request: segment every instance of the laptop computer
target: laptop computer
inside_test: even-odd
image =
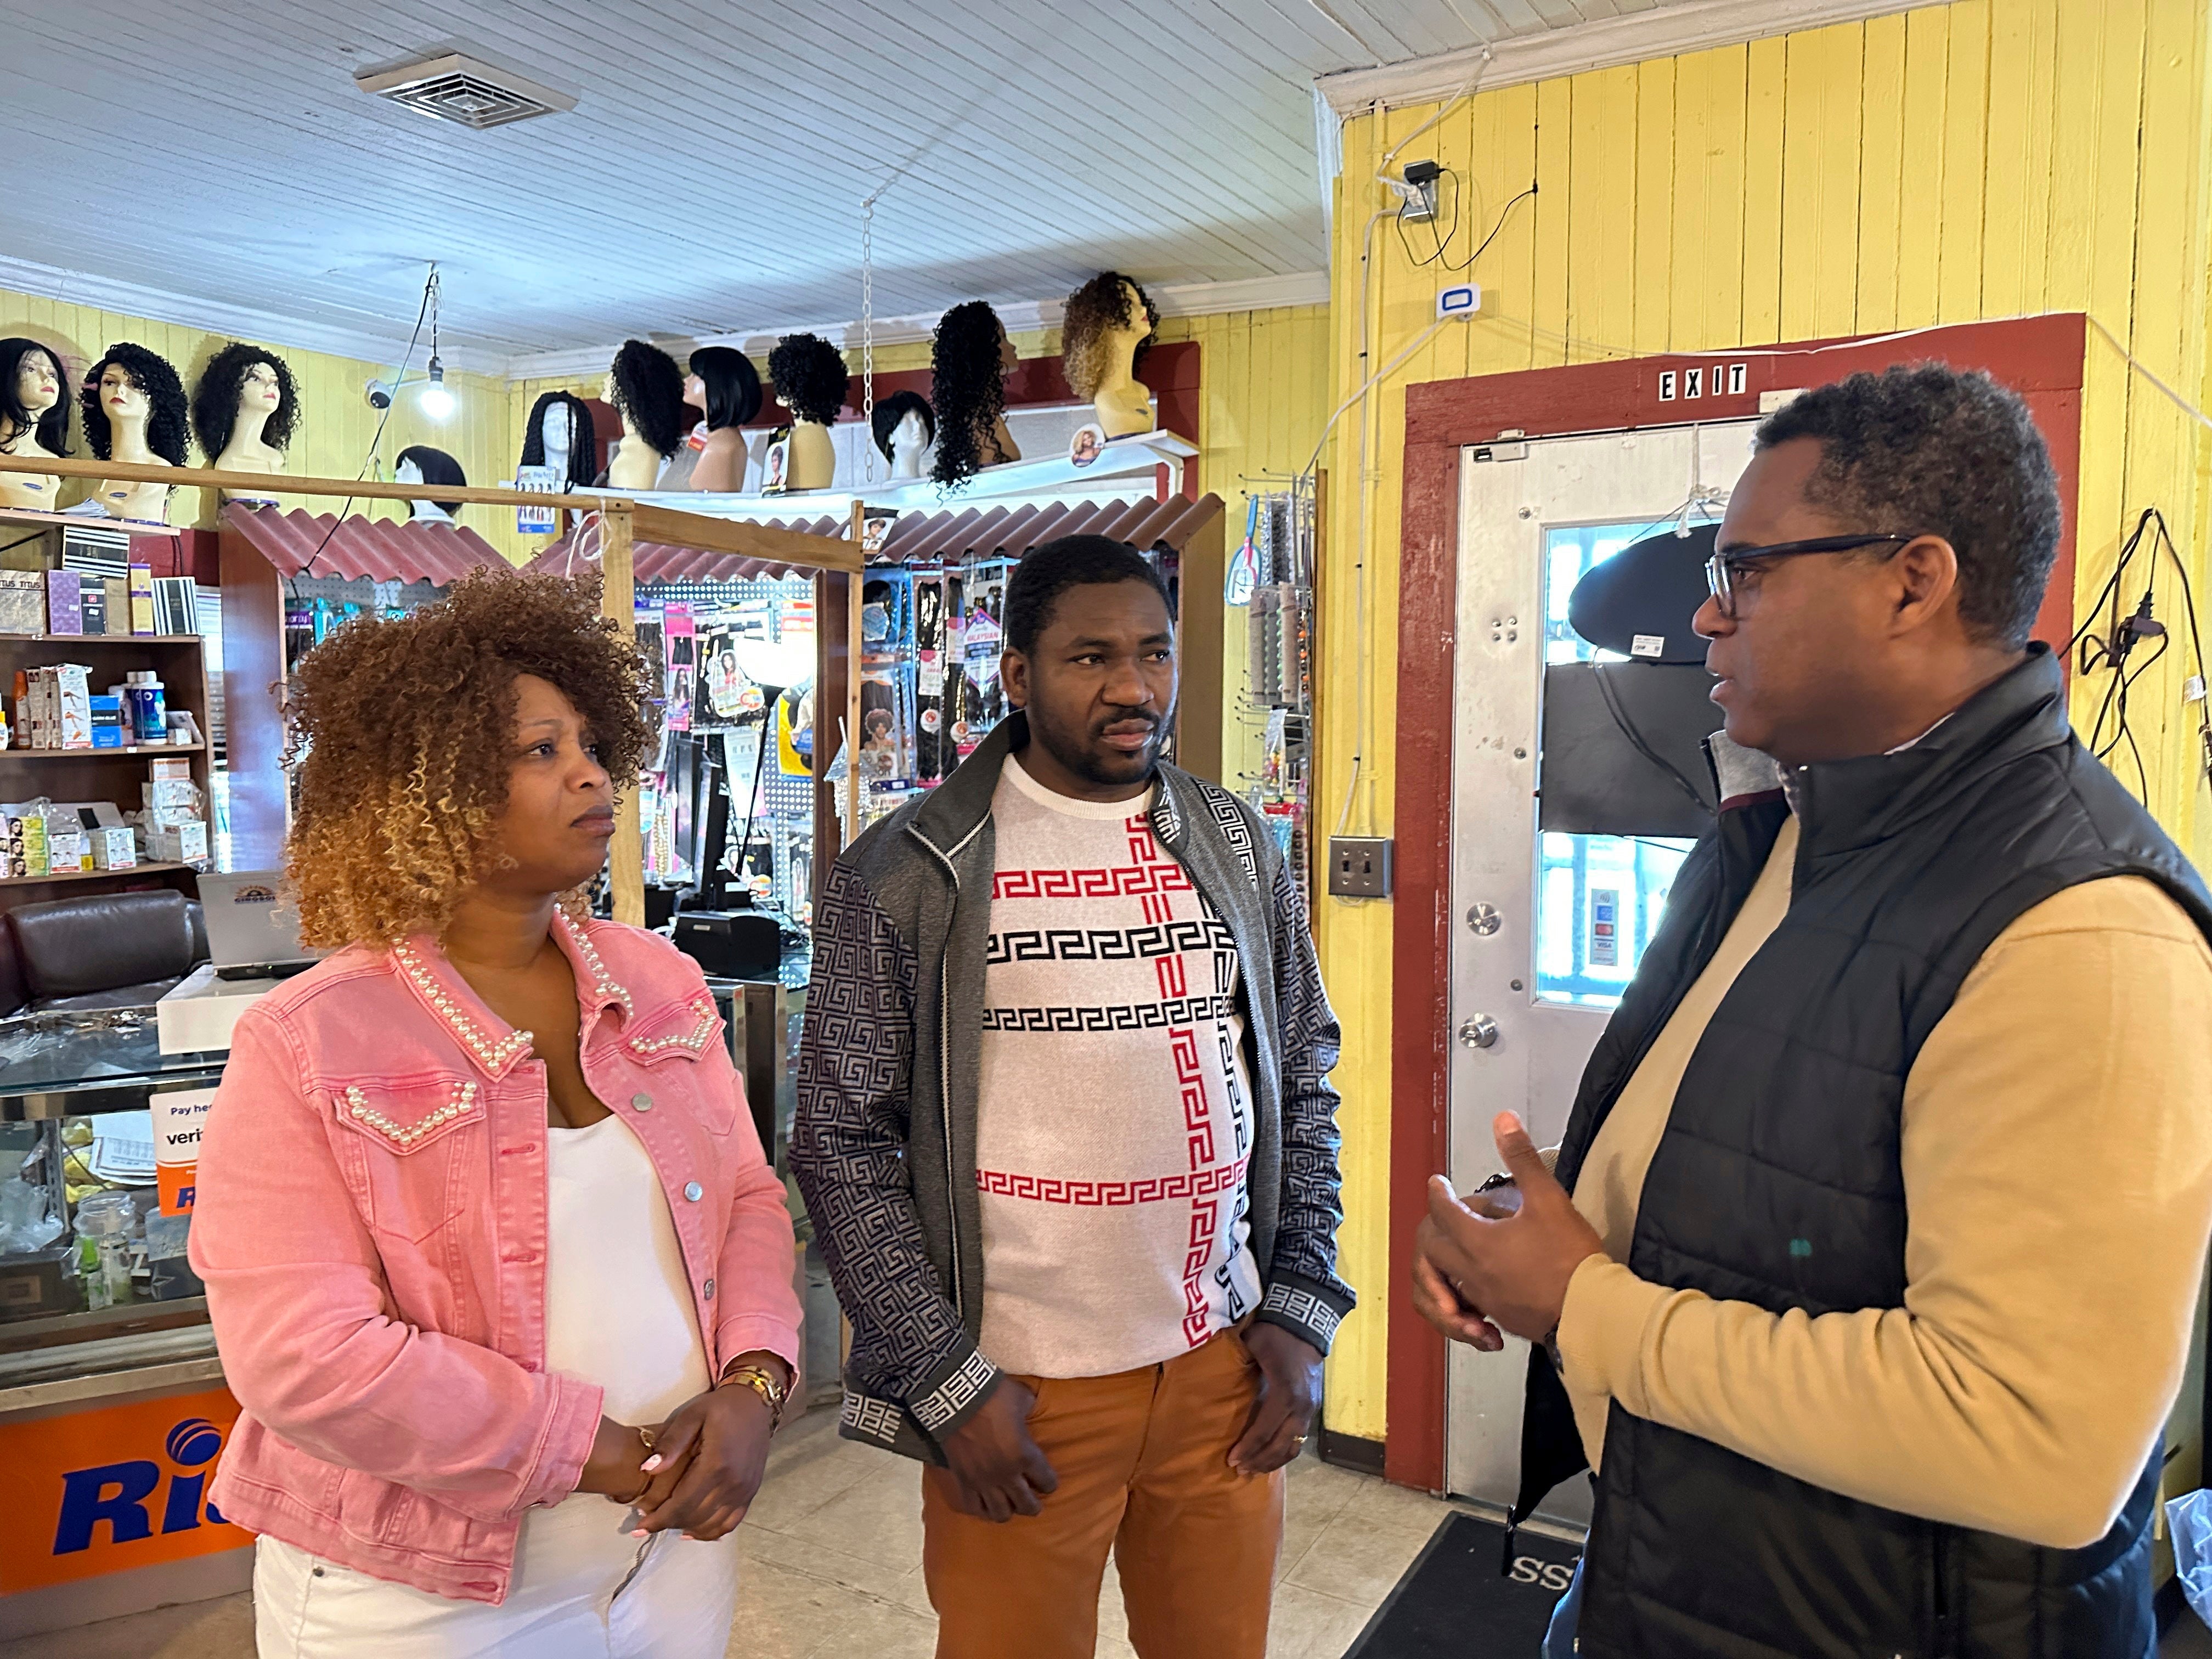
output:
[[[299,938],[297,910],[282,898],[282,872],[269,871],[200,875],[198,883],[211,958],[218,979],[228,981],[285,978],[305,969],[327,953],[302,947]]]

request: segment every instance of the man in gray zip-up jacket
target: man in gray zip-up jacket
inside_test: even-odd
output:
[[[1324,1353],[1354,1296],[1336,1274],[1338,1025],[1325,1000],[1301,893],[1260,815],[1218,787],[1157,760],[1175,695],[1172,643],[1158,579],[1132,550],[1084,537],[1037,549],[1018,570],[1006,605],[1009,696],[1026,708],[1003,721],[939,788],[863,834],[830,872],[817,919],[792,1161],[853,1333],[842,1431],[943,1467],[929,1514],[933,1598],[939,1597],[940,1522],[948,1528],[1016,1517],[1006,1542],[1043,1512],[1060,1481],[1022,1425],[1076,1409],[1072,1389],[1096,1376],[1080,1355],[1131,1352],[1103,1329],[1117,1305],[1162,1314],[1164,1364],[1186,1348],[1237,1356],[1250,1384],[1237,1422],[1221,1433],[1217,1461],[1225,1479],[1272,1474],[1305,1442]],[[1095,1171],[1078,1149],[1102,1120],[1134,1141],[1163,1122],[1179,1169],[1186,1118],[1209,1086],[1224,1112],[1211,1127],[1194,1118],[1187,1194],[1236,1187],[1231,1224],[1201,1272],[1154,1295],[1144,1253],[1114,1232],[1143,1197],[1099,1196],[1094,1188],[1145,1187],[1116,1143],[1096,1169],[1108,1180],[1065,1180]],[[1131,849],[1120,875],[1150,874],[1145,921],[1158,926],[1086,928],[1079,881],[1049,891],[1027,867],[995,884],[1012,811],[1052,833],[1054,801]],[[1039,1337],[1008,1303],[986,1321],[987,1248],[1024,1252],[1024,1290],[1058,1241],[1083,1305],[1046,1309]],[[1142,1066],[1091,1075],[1084,1036],[1183,1022],[1206,1026],[1184,1043],[1158,1106]],[[1164,987],[1227,989],[1135,1007],[1002,1007],[1012,984],[1090,992],[1109,961]],[[1042,1632],[1015,1632],[939,1651],[1060,1652]],[[979,1139],[1004,1162],[1010,1133],[1024,1154],[1018,1179],[987,1169],[979,1182]],[[1014,1041],[1064,1080],[1007,1068]],[[1053,1216],[1008,1200],[1073,1188]],[[987,1326],[1014,1352],[1005,1371],[981,1345]],[[1133,1632],[1145,1622],[1124,1562]],[[1053,1005],[1086,1002],[1086,994],[1051,994]]]

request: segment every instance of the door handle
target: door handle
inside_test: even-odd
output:
[[[1499,1035],[1499,1030],[1494,1019],[1486,1014],[1476,1014],[1463,1023],[1458,1030],[1458,1037],[1463,1045],[1474,1049],[1486,1049],[1495,1045]]]

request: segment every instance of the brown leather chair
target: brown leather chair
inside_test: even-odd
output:
[[[27,905],[8,913],[4,932],[19,973],[23,998],[35,1012],[85,1010],[151,1005],[208,957],[199,905],[172,890],[92,896]],[[9,994],[6,963],[0,960],[0,1000]]]

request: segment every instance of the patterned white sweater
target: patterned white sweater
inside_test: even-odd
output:
[[[992,803],[996,849],[982,1042],[977,1162],[986,1276],[981,1351],[1005,1370],[1048,1377],[1097,1376],[1158,1363],[1195,1347],[1256,1307],[1260,1284],[1249,1247],[1246,1177],[1253,1139],[1252,1091],[1245,1067],[1235,948],[1229,930],[1153,837],[1147,799],[1100,805],[1050,793],[1008,758]]]

